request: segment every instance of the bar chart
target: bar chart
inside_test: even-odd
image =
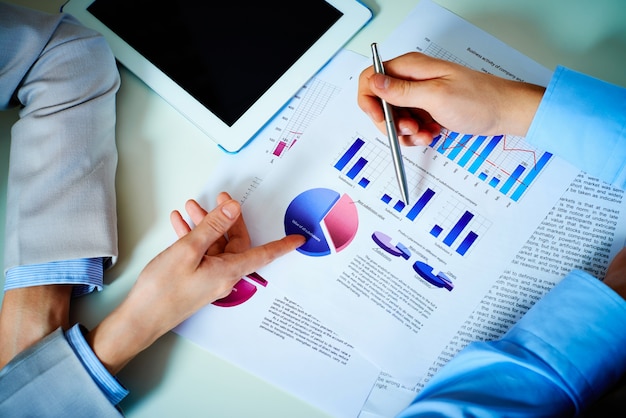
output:
[[[457,254],[464,256],[477,240],[480,234],[484,234],[490,226],[491,222],[467,209],[464,205],[454,198],[447,197],[442,199],[443,204],[440,202],[430,210],[424,223],[430,226],[428,232],[430,236],[437,239],[444,245],[453,249]],[[429,205],[433,205],[437,193],[432,185],[426,185],[414,204],[408,207],[400,200],[395,200],[388,194],[384,193],[380,200],[390,208],[390,210],[403,216],[410,221],[416,221]]]
[[[417,199],[417,201],[406,211],[407,205],[401,200],[394,200],[390,194],[384,193],[383,194],[380,200],[386,204],[391,205],[394,211],[400,214],[404,214],[409,220],[414,221],[436,194],[432,188],[426,186]]]
[[[340,90],[340,88],[320,79],[314,78],[305,85],[300,90],[287,105],[280,115],[277,123],[272,134],[269,139],[270,146],[266,151],[271,158],[281,158],[299,139],[304,131],[310,124],[323,110],[327,104]]]
[[[419,174],[413,170],[408,170],[409,187],[413,202],[410,206],[397,196],[397,186],[393,172],[388,169],[383,177],[384,168],[389,168],[390,160],[388,150],[376,141],[371,141],[359,136],[351,138],[334,161],[333,168],[356,186],[367,188],[376,180],[379,185],[370,190],[374,199],[378,200],[388,212],[408,222],[419,224],[427,235],[460,256],[465,256],[490,227],[491,222],[450,194],[448,190],[439,183]],[[483,138],[478,139],[472,136],[463,136],[459,138],[457,133],[437,139],[438,144],[436,149],[442,148],[448,156],[465,158],[470,165],[470,169],[481,173],[487,171],[483,166],[491,152],[493,152],[503,137]],[[471,159],[464,156],[462,148],[453,146],[458,142],[469,145],[469,149],[478,150],[478,158]],[[487,148],[481,148],[486,142]]]
[[[444,130],[429,146],[437,152],[466,170],[480,181],[485,183],[513,201],[518,201],[550,161],[552,154],[534,149],[527,144],[523,138],[512,136],[476,136]]]
[[[387,151],[370,143],[357,136],[342,153],[335,163],[334,168],[345,175],[349,179],[363,188],[367,188],[370,184],[372,180],[379,178],[388,158],[385,154]]]

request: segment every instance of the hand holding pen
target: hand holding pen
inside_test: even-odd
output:
[[[545,90],[542,86],[506,79],[478,71],[447,61],[435,58],[416,52],[411,52],[385,61],[386,75],[378,74],[372,65],[360,74],[357,101],[359,106],[372,120],[382,133],[387,133],[380,99],[393,106],[395,121],[400,144],[407,146],[428,146],[444,127],[452,131],[480,135],[496,135],[503,134],[525,136]]]

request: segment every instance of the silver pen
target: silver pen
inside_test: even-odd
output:
[[[400,148],[400,146],[394,119],[392,108],[385,100],[381,99],[384,115],[387,133],[388,138],[390,145],[395,171],[403,201],[407,205],[409,204],[407,180]],[[378,52],[377,44],[372,42],[371,47],[372,51],[374,68],[377,73],[386,74]]]

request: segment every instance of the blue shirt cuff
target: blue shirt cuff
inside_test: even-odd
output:
[[[66,337],[70,345],[78,357],[93,379],[113,405],[117,405],[122,399],[128,395],[129,391],[123,387],[115,377],[111,375],[97,357],[86,341],[83,335],[83,329],[80,324],[76,324],[66,332]]]
[[[626,168],[623,162],[626,158],[626,114],[624,110],[626,105],[626,89],[558,65],[548,86],[526,136],[527,140],[536,147],[549,150],[591,175],[622,188],[626,187]]]
[[[61,284],[69,284],[74,285],[73,296],[78,296],[86,294],[96,290],[100,291],[103,287],[103,274],[107,258],[84,258],[82,259],[55,261],[38,264],[16,266],[8,270],[6,274],[4,289],[5,291],[13,289],[44,285]]]

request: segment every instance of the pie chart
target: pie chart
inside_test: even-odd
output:
[[[211,304],[222,307],[230,307],[239,305],[250,299],[257,291],[257,286],[253,282],[264,287],[267,287],[267,281],[257,273],[253,272],[245,277],[240,279],[235,285],[231,291],[231,293],[225,297],[217,300]]]
[[[386,252],[392,255],[397,257],[401,257],[408,260],[411,256],[410,250],[403,244],[399,242],[396,244],[392,244],[392,238],[380,231],[377,231],[372,234],[372,238],[375,243]]]
[[[304,235],[307,239],[305,243],[296,250],[308,256],[318,257],[341,251],[347,247],[355,237],[358,227],[358,215],[355,203],[347,194],[341,194],[333,190],[325,188],[317,188],[304,191],[293,199],[286,211],[284,221],[285,230],[286,234],[297,234]]]
[[[417,261],[413,264],[413,268],[418,275],[423,279],[429,283],[437,287],[446,289],[451,292],[454,286],[452,281],[442,272],[436,275],[433,272],[433,267],[423,262]]]

